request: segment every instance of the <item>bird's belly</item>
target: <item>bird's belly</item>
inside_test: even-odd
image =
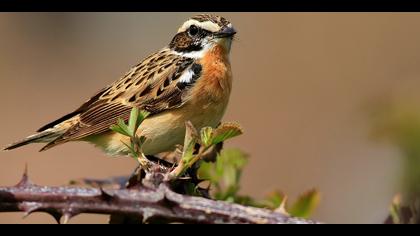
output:
[[[151,155],[175,149],[176,145],[183,145],[185,134],[185,123],[190,120],[194,126],[198,131],[202,128],[208,126],[215,127],[220,123],[225,109],[225,105],[221,106],[209,107],[205,109],[197,109],[193,112],[186,112],[185,108],[177,110],[165,112],[156,116],[146,119],[140,127],[139,134],[146,136],[146,141],[143,147],[143,152],[148,155]]]

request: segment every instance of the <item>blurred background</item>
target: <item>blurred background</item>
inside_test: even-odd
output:
[[[417,89],[420,84],[420,27],[420,14],[370,13],[220,13],[232,22],[239,33],[230,53],[234,75],[234,87],[225,121],[237,121],[244,127],[245,134],[226,143],[227,147],[238,147],[251,155],[243,176],[241,193],[260,198],[274,189],[280,189],[293,199],[299,194],[314,187],[322,192],[321,202],[313,218],[327,223],[381,223],[387,217],[390,204],[395,194],[403,189],[404,153],[392,142],[378,142],[377,125],[382,116],[390,117],[389,113],[376,111],[391,106],[419,109],[420,97]],[[0,18],[0,91],[1,122],[0,147],[27,136],[41,126],[73,110],[97,91],[118,78],[144,57],[168,44],[180,25],[194,13],[1,13]],[[16,185],[27,162],[32,182],[43,185],[66,185],[70,180],[84,177],[103,178],[131,173],[136,163],[129,158],[113,158],[105,156],[101,151],[86,143],[69,143],[42,153],[37,152],[43,145],[31,145],[9,152],[0,152],[0,186]],[[21,213],[0,213],[0,223],[55,223],[52,218],[44,214],[34,214],[23,220]],[[82,215],[73,219],[70,223],[107,223],[107,216]]]

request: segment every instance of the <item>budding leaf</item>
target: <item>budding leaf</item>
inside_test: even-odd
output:
[[[202,127],[200,134],[201,132],[201,141],[204,146],[208,147],[212,144],[213,138],[213,128],[211,127],[204,127],[203,129]]]
[[[217,144],[221,142],[223,142],[231,138],[241,135],[243,132],[242,128],[237,124],[235,123],[222,123],[215,131],[214,129],[213,135],[212,144]]]

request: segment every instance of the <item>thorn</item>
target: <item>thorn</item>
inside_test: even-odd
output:
[[[25,163],[24,176],[26,176],[28,175],[28,163],[27,162]]]
[[[60,221],[63,215],[62,213],[55,211],[48,211],[45,213],[48,213],[50,215],[56,220],[57,224],[61,224],[61,222]]]
[[[29,181],[28,172],[28,165],[26,162],[25,166],[24,173],[21,179],[17,185],[15,186],[18,187],[22,187],[22,188],[26,187],[33,186],[33,182],[32,184],[30,180]]]
[[[24,212],[24,214],[22,218],[24,219],[28,217],[31,214],[35,212],[41,208],[41,204],[37,203],[29,203],[25,202],[21,207]]]
[[[27,217],[33,213],[34,212],[24,212],[23,217],[22,215],[22,219],[26,219]]]
[[[108,202],[116,198],[116,197],[105,190],[101,187],[100,186],[101,195],[100,195],[102,199]]]
[[[73,216],[69,213],[65,213],[62,218],[63,218],[63,220],[62,224],[68,224],[69,221],[72,217]]]
[[[291,216],[290,215],[287,211],[286,209],[286,205],[288,200],[288,196],[284,196],[284,197],[280,205],[276,210],[275,208],[275,212],[278,212],[287,216]]]
[[[143,224],[147,222],[147,220],[151,218],[154,214],[150,211],[146,210],[146,212],[145,210],[142,216],[143,216],[142,218],[142,222]]]

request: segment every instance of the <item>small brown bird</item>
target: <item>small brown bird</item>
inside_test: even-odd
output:
[[[179,29],[168,46],[144,59],[121,78],[100,91],[74,111],[40,128],[37,133],[7,147],[3,150],[10,150],[31,143],[48,143],[40,150],[43,151],[69,141],[87,141],[101,148],[110,155],[124,155],[129,152],[127,148],[122,142],[129,142],[128,137],[121,135],[110,130],[110,126],[116,123],[118,118],[128,120],[130,112],[133,107],[148,111],[151,115],[147,117],[140,127],[137,134],[146,137],[146,141],[142,147],[144,155],[152,155],[173,150],[177,145],[183,143],[185,131],[185,122],[190,120],[197,129],[207,126],[216,127],[225,113],[232,87],[232,75],[229,55],[233,38],[236,33],[231,23],[222,17],[203,14],[188,19]]]

